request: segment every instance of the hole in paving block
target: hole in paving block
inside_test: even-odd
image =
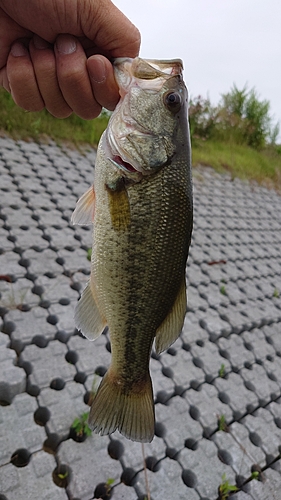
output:
[[[196,344],[201,347],[204,347],[204,341],[203,340],[199,340],[195,342],[197,343]]]
[[[48,345],[48,341],[44,336],[40,335],[35,335],[32,340],[32,344],[34,344],[38,347],[40,348],[44,348]]]
[[[252,344],[248,343],[249,342],[244,342],[244,345],[247,350],[252,351],[253,351],[253,348]]]
[[[197,478],[195,474],[190,470],[188,470],[184,469],[182,473],[182,479],[184,483],[184,484],[190,488],[195,488],[197,484]]]
[[[83,400],[84,398],[84,403],[89,406],[91,406],[94,398],[95,396],[95,394],[91,391],[87,391],[85,394]]]
[[[74,290],[79,292],[82,286],[81,283],[77,282],[73,282],[70,286],[70,288]]]
[[[175,356],[177,353],[176,349],[172,347],[170,347],[167,351],[167,353],[173,356]]]
[[[171,397],[171,394],[170,394],[163,390],[156,392],[156,402],[165,405]]]
[[[113,489],[109,483],[99,483],[96,487],[94,491],[94,499],[108,500],[111,498]]]
[[[74,381],[81,384],[84,384],[87,378],[87,374],[86,374],[83,372],[78,372],[74,377]]]
[[[62,257],[58,257],[56,260],[56,263],[62,266],[64,265],[65,261]]]
[[[112,439],[109,444],[108,447],[108,452],[109,456],[113,459],[118,460],[120,459],[124,452],[124,448],[123,444],[119,441],[115,439]]]
[[[121,482],[128,486],[133,486],[136,481],[137,477],[137,474],[134,469],[130,468],[125,468],[121,476]]]
[[[107,351],[111,353],[111,346],[110,341],[107,341],[106,345],[106,349],[109,350]]]
[[[191,417],[192,418],[197,421],[198,421],[200,417],[200,413],[196,406],[191,405],[189,411],[189,413]]]
[[[198,448],[198,444],[196,440],[192,438],[189,438],[185,440],[185,447],[194,451]]]
[[[56,454],[55,453],[60,443],[60,438],[57,434],[53,433],[51,433],[44,442],[43,444],[43,448],[45,452],[52,454]]]
[[[70,334],[69,334],[63,330],[59,330],[56,334],[54,338],[62,343],[67,343],[68,340],[70,336]]]
[[[36,423],[37,424],[41,426],[45,426],[45,424],[49,421],[51,414],[48,408],[46,407],[39,407],[34,413],[34,420]]]
[[[96,374],[102,377],[104,376],[107,370],[108,369],[104,366],[98,366],[95,370],[95,374]]]
[[[160,422],[156,422],[155,425],[155,434],[157,437],[161,437],[163,438],[166,434],[166,429],[164,425]]]
[[[71,478],[71,470],[69,466],[64,464],[62,464],[55,468],[52,474],[53,480],[54,482],[58,487],[65,488],[69,485]]]
[[[253,392],[255,392],[255,386],[249,381],[244,381],[244,386],[249,390]]]
[[[44,288],[42,286],[38,285],[34,285],[34,287],[32,289],[32,293],[39,296],[42,296],[44,292]]]
[[[190,351],[191,348],[190,344],[186,343],[183,343],[182,348],[186,351]]]
[[[209,439],[212,433],[213,433],[213,429],[209,427],[204,427],[203,430],[203,437],[207,439]]]
[[[30,396],[35,397],[37,397],[40,393],[40,389],[39,387],[35,385],[30,383],[28,379],[27,384],[27,392]]]
[[[280,417],[276,417],[275,419],[274,417],[274,421],[276,426],[281,429],[281,419]]]
[[[205,382],[209,384],[213,384],[212,383],[215,377],[214,376],[210,374],[206,374],[205,377]],[[224,379],[228,378],[225,375]]]
[[[156,457],[152,456],[148,456],[145,460],[146,466],[149,470],[153,472],[157,472],[161,467],[161,462]]]
[[[178,456],[179,451],[174,448],[170,447],[167,447],[166,450],[166,456],[171,459],[176,460],[177,458],[177,454]]]
[[[267,375],[270,380],[277,382],[277,378],[274,373],[270,372],[268,372]]]
[[[249,370],[252,370],[252,364],[250,362],[246,361],[245,363],[244,361],[244,367]]]
[[[229,452],[228,451],[223,449],[219,449],[218,452],[218,457],[221,461],[227,465],[232,465],[233,461],[231,456]]]
[[[222,403],[229,404],[230,400],[229,396],[224,392],[219,392],[218,397]]]
[[[172,369],[168,367],[163,367],[162,370],[162,374],[168,378],[171,378],[172,379],[174,374]]]
[[[4,322],[2,326],[1,331],[6,334],[9,335],[15,330],[16,326],[12,321],[6,321],[8,322]]]
[[[174,389],[174,394],[179,396],[183,396],[183,395],[186,390],[187,389],[182,386],[178,385],[176,385]]]
[[[65,356],[66,361],[74,365],[78,360],[79,359],[78,354],[74,351],[68,351]]]
[[[201,368],[205,367],[204,366],[204,363],[203,362],[200,358],[194,357],[192,361],[193,361],[194,366]]]
[[[67,298],[62,298],[59,300],[59,304],[63,305],[65,306],[70,304],[70,300]]]
[[[33,372],[31,371],[33,371],[31,363],[30,363],[26,361],[22,361],[20,357],[18,364],[19,362],[19,366],[23,368],[28,376],[29,375]]]
[[[23,467],[27,466],[30,460],[31,456],[31,453],[26,449],[22,448],[17,450],[12,454],[11,458],[11,462],[14,466],[19,467]]]
[[[260,447],[261,447],[262,443],[262,441],[258,434],[254,432],[250,432],[249,434],[249,438],[250,440],[255,446]]]
[[[56,378],[52,380],[50,384],[50,388],[58,391],[62,390],[65,386],[65,381],[61,378]]]
[[[35,282],[37,278],[38,277],[34,274],[29,272],[27,272],[24,277],[30,281]]]
[[[266,358],[268,361],[273,362],[274,360],[273,356],[269,355],[267,355]]]
[[[18,263],[21,267],[28,268],[30,265],[30,260],[25,258],[21,258],[18,262]]]
[[[47,321],[49,324],[56,325],[58,322],[58,317],[56,315],[52,314],[47,317]]]
[[[39,306],[45,309],[48,309],[50,307],[51,303],[50,301],[45,299],[46,300],[42,300],[39,302]]]
[[[2,494],[0,494],[0,500],[8,500],[6,496]]]
[[[199,381],[195,380],[191,380],[190,383],[190,387],[198,392],[201,391],[202,388]]]

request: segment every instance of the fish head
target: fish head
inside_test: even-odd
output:
[[[170,61],[145,60],[138,57],[134,59],[126,58],[117,58],[114,63],[115,78],[119,87],[120,100],[110,119],[105,137],[106,156],[116,167],[120,169],[125,177],[140,180],[143,176],[153,174],[165,165],[170,164],[179,147],[185,141],[189,142],[187,119],[187,103],[188,99],[187,90],[182,77],[182,61],[178,59]]]

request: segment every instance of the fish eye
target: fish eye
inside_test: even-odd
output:
[[[164,95],[164,103],[167,108],[172,112],[178,112],[181,106],[181,102],[182,102],[180,94],[176,92],[169,92]]]

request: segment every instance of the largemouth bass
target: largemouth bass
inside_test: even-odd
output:
[[[126,437],[134,441],[149,442],[153,439],[155,421],[152,385],[149,370],[149,363],[154,338],[156,352],[160,353],[171,345],[180,334],[186,311],[186,289],[185,272],[192,229],[192,191],[190,145],[187,115],[187,92],[182,76],[182,64],[180,60],[166,61],[120,58],[114,62],[116,80],[120,90],[120,100],[99,143],[94,176],[94,184],[79,200],[73,215],[73,223],[82,224],[93,223],[93,241],[91,265],[91,278],[76,307],[75,320],[77,328],[90,340],[96,339],[108,324],[110,334],[112,359],[110,366],[100,385],[90,410],[89,425],[94,431],[103,435],[112,433],[117,429]]]

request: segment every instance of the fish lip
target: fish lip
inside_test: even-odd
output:
[[[143,175],[141,171],[136,170],[132,164],[126,161],[124,161],[120,155],[114,155],[113,158],[109,157],[106,158],[116,167],[122,172],[126,173],[126,176],[132,179],[132,180],[140,181]]]

